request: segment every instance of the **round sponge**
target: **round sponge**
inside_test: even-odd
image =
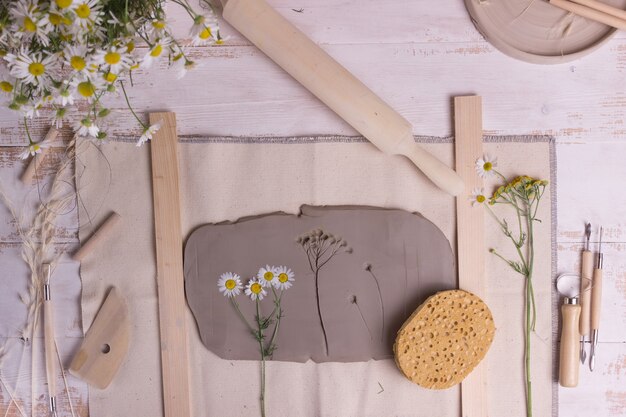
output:
[[[406,377],[422,387],[433,389],[445,389],[460,383],[476,366],[485,356],[494,338],[495,328],[492,315],[486,304],[474,294],[461,290],[451,290],[437,293],[426,300],[407,320],[398,332],[394,346],[395,362]]]

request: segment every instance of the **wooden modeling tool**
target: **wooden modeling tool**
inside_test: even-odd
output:
[[[47,146],[57,138],[59,132],[55,127],[51,127],[42,141],[41,140],[40,147],[41,145],[40,152],[36,156],[31,158],[29,162],[24,171],[20,177],[20,181],[26,185],[30,185],[35,175],[37,169],[37,165],[41,166],[44,159],[49,150]]]
[[[572,274],[564,274],[557,278],[557,290],[563,297],[563,303],[561,307],[562,319],[562,325],[560,342],[559,365],[559,382],[562,387],[577,387],[579,378],[579,370],[580,350],[578,347],[580,337],[579,328],[579,320],[581,309],[578,298],[579,282],[579,277]]]
[[[481,298],[485,298],[485,257],[484,210],[474,210],[468,199],[473,189],[482,187],[482,180],[475,171],[476,160],[483,156],[482,137],[483,133],[482,124],[482,101],[480,96],[454,97],[455,147],[456,168],[465,185],[464,192],[456,198],[457,220],[457,241],[459,288],[470,292]],[[484,364],[478,364],[472,373],[461,384],[461,404],[463,417],[486,417],[488,413],[487,390],[487,380]]]
[[[71,363],[69,370],[71,374],[85,381],[89,384],[100,389],[104,389],[109,385],[119,369],[128,351],[130,335],[130,321],[127,307],[118,289],[114,287],[109,292]]]
[[[584,249],[582,253],[582,260],[580,286],[580,304],[581,308],[579,328],[581,337],[580,344],[580,361],[584,364],[587,356],[586,349],[586,344],[588,336],[590,332],[591,291],[592,280],[594,265],[593,253],[589,250],[589,245],[591,233],[591,223],[586,223],[584,236],[585,240]]]
[[[56,395],[57,395],[56,379],[58,372],[58,368],[55,338],[54,313],[50,288],[51,264],[43,264],[43,271],[46,275],[46,279],[43,286],[44,299],[43,304],[44,328],[44,341],[45,355],[46,373],[49,396],[49,405],[50,413],[56,417],[57,415]]]
[[[599,22],[618,29],[626,30],[626,11],[613,7],[595,0],[576,0],[572,1],[566,0],[549,0],[549,3],[564,10],[575,14],[584,18]]]
[[[150,113],[150,124],[160,122],[161,126],[151,142],[152,171],[156,248],[159,317],[164,409],[164,417],[190,416],[188,355],[186,319],[186,305],[184,291],[182,231],[181,226],[179,186],[178,154],[175,113]]]
[[[98,245],[107,239],[113,232],[115,228],[121,221],[121,217],[117,212],[112,212],[96,231],[91,236],[87,241],[82,244],[80,248],[76,251],[72,257],[76,261],[81,261],[96,249]]]
[[[595,270],[594,268],[591,300],[591,328],[592,334],[590,360],[590,370],[594,372],[595,364],[596,352],[598,344],[598,337],[600,321],[602,290],[603,268],[603,261],[602,242],[603,228],[600,227],[599,245]]]
[[[430,180],[440,188],[453,195],[457,195],[463,191],[463,184],[461,178],[453,170],[415,143],[411,124],[305,35],[282,16],[263,0],[221,0],[223,7],[223,18],[276,63],[384,153],[391,155],[403,155],[410,159]]]

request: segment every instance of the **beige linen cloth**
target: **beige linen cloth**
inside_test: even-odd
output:
[[[212,138],[182,141],[179,148],[182,221],[184,239],[201,224],[278,211],[296,213],[301,205],[364,205],[397,208],[421,213],[440,227],[455,249],[455,200],[436,188],[404,158],[386,156],[361,139],[342,137],[301,138]],[[77,159],[78,186],[81,208],[80,240],[84,240],[112,209],[123,217],[115,236],[81,264],[83,321],[85,330],[90,326],[108,288],[117,286],[129,304],[132,326],[129,356],[107,390],[90,389],[90,416],[95,417],[157,417],[162,415],[162,406],[150,158],[149,145],[138,149],[132,143],[112,142],[98,149],[93,145],[83,146]],[[356,363],[306,363],[270,362],[267,366],[267,417],[288,416],[380,417],[385,416],[448,417],[460,415],[460,387],[439,391],[423,389],[404,378],[391,359]],[[487,302],[493,313],[497,329],[495,340],[486,358],[490,415],[496,417],[525,416],[523,364],[523,280],[495,257],[487,254]],[[215,356],[201,344],[193,318],[188,314],[192,416],[259,416],[259,361],[226,361]],[[537,227],[535,277],[538,317],[533,343],[533,398],[535,415],[544,417],[552,414],[551,229],[551,195],[545,195]],[[498,158],[499,169],[506,175],[526,174],[550,179],[553,145],[545,138],[486,138],[485,150]],[[424,147],[452,167],[454,146],[449,139],[419,138]],[[513,250],[491,218],[486,215],[488,247],[500,247],[505,254],[513,256]]]

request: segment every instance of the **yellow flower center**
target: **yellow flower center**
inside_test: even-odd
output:
[[[126,44],[127,52],[130,53],[134,50],[135,47],[134,42],[131,41]]]
[[[109,72],[108,73],[103,75],[103,77],[106,81],[110,83],[114,82],[117,78],[117,75],[113,73]]]
[[[72,56],[70,60],[70,64],[74,70],[79,71],[83,70],[86,66],[86,62],[85,62],[84,58],[83,58],[79,56]]]
[[[200,39],[205,40],[211,37],[212,35],[210,28],[206,27],[205,27],[198,35]]]
[[[7,51],[3,49],[0,49],[0,57],[3,57],[7,55]]]
[[[492,163],[490,162],[485,162],[483,166],[484,171],[490,171],[493,167]]]
[[[95,88],[92,83],[88,81],[84,81],[84,82],[79,83],[77,87],[77,91],[83,96],[86,97],[90,97],[94,95],[95,93]]]
[[[150,56],[155,57],[156,57],[160,56],[163,50],[163,49],[162,45],[159,44],[155,46],[150,53]]]
[[[37,30],[37,26],[35,24],[29,17],[25,17],[24,20],[24,29],[30,32],[34,32]]]
[[[479,195],[476,197],[476,201],[480,203],[481,203],[485,202],[486,198],[484,195]]]
[[[34,77],[41,76],[45,71],[45,67],[42,63],[34,62],[29,65],[28,70],[31,75],[36,76]]]
[[[12,92],[13,88],[13,87],[10,83],[6,81],[2,81],[1,83],[0,81],[0,89],[3,91],[8,93]]]
[[[253,283],[250,288],[251,292],[258,295],[259,294],[261,293],[262,289],[262,288],[261,284],[257,283]]]
[[[165,22],[156,20],[158,21],[152,21],[152,26],[157,29],[164,29],[165,27]]]
[[[114,65],[120,62],[121,58],[120,54],[116,52],[108,52],[104,57],[104,61],[108,64],[110,65]]]
[[[288,275],[285,273],[280,273],[278,277],[279,282],[284,283],[288,281]]]
[[[89,17],[91,13],[91,9],[90,8],[87,4],[83,3],[77,7],[76,12],[75,10],[76,15],[80,18],[85,19]]]
[[[131,66],[130,69],[131,70],[135,70],[139,68],[139,64],[135,64]]]
[[[225,282],[225,288],[229,290],[233,290],[235,288],[236,284],[235,280],[231,279],[230,279]]]
[[[49,20],[52,25],[56,26],[60,25],[63,21],[63,17],[60,15],[52,13],[50,13],[49,16]]]
[[[61,9],[64,9],[69,7],[73,2],[73,0],[55,0],[56,5]]]
[[[274,277],[274,273],[270,271],[268,271],[264,273],[264,279],[267,281],[272,281],[272,280]]]

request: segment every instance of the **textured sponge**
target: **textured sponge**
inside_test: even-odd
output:
[[[451,290],[437,293],[429,298],[411,315],[398,332],[394,347],[396,364],[407,378],[423,387],[433,389],[445,389],[460,383],[476,366],[485,356],[493,340],[495,329],[492,315],[486,304],[474,294],[460,290]]]

